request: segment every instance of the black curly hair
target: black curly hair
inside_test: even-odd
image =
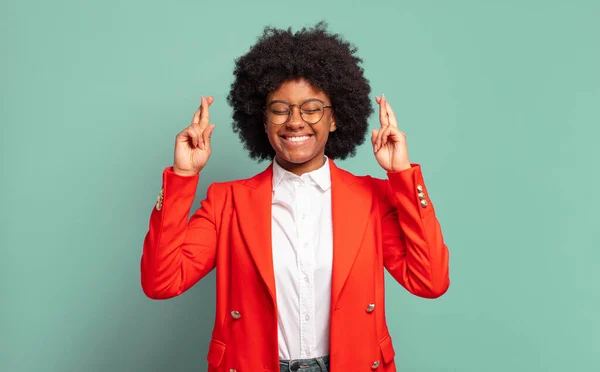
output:
[[[343,159],[355,155],[357,147],[364,142],[368,124],[367,119],[374,112],[369,96],[371,89],[368,80],[363,76],[362,59],[356,56],[357,48],[345,40],[339,35],[328,32],[326,22],[320,22],[310,28],[303,28],[294,34],[290,28],[286,30],[269,27],[265,27],[263,34],[247,53],[235,61],[234,78],[227,100],[233,111],[233,130],[237,133],[252,159],[263,160],[271,160],[275,153],[264,130],[264,106],[269,93],[279,88],[284,82],[302,77],[324,92],[331,100],[333,106],[337,129],[329,135],[324,154],[333,159]]]

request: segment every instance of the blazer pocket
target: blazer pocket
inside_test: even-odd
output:
[[[223,342],[213,339],[211,339],[208,352],[207,359],[209,365],[213,367],[219,367],[222,362],[226,347],[226,346]]]
[[[389,334],[384,337],[384,338],[379,344],[381,350],[382,356],[382,358],[385,364],[389,363],[394,360],[395,355],[395,351],[393,347],[391,336]]]

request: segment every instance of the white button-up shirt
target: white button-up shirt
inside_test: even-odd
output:
[[[326,158],[324,165],[317,170],[298,176],[285,170],[274,161],[273,169],[272,228],[272,247],[278,311],[278,333],[279,355],[281,360],[315,358],[329,354],[329,324],[333,249],[331,199],[331,184],[329,163]]]

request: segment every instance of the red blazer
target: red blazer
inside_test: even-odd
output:
[[[276,291],[272,258],[271,231],[272,166],[250,179],[211,184],[200,207],[188,221],[200,175],[189,177],[177,176],[170,167],[164,170],[162,188],[150,218],[149,230],[145,238],[141,263],[141,283],[144,293],[152,299],[166,299],[180,295],[216,267],[216,311],[212,336],[207,357],[209,371],[240,372],[279,371]],[[418,164],[404,171],[387,174],[388,180],[353,175],[337,167],[330,159],[331,173],[333,241],[333,257],[330,320],[330,370],[335,371],[395,371],[394,350],[386,322],[384,294],[384,267],[408,291],[420,297],[433,298],[441,296],[449,287],[448,264],[449,254]]]

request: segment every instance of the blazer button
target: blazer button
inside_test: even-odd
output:
[[[425,198],[425,194],[421,192],[417,194],[419,195],[418,196],[420,200],[424,200]]]
[[[419,193],[423,192],[423,187],[421,185],[417,185],[417,190]]]
[[[375,361],[371,367],[373,369],[377,369],[379,367],[380,363],[380,361],[378,360],[376,361]]]
[[[161,189],[157,197],[156,208],[158,210],[160,210],[162,207],[164,195],[164,188],[161,188]]]
[[[423,208],[425,208],[429,205],[428,204],[426,200],[421,200],[421,202],[420,203]]]
[[[241,318],[241,314],[237,311],[233,311],[232,310],[231,315],[234,319],[239,319]]]
[[[370,313],[374,310],[375,306],[375,305],[376,304],[372,303],[368,305],[366,309],[367,312]]]

